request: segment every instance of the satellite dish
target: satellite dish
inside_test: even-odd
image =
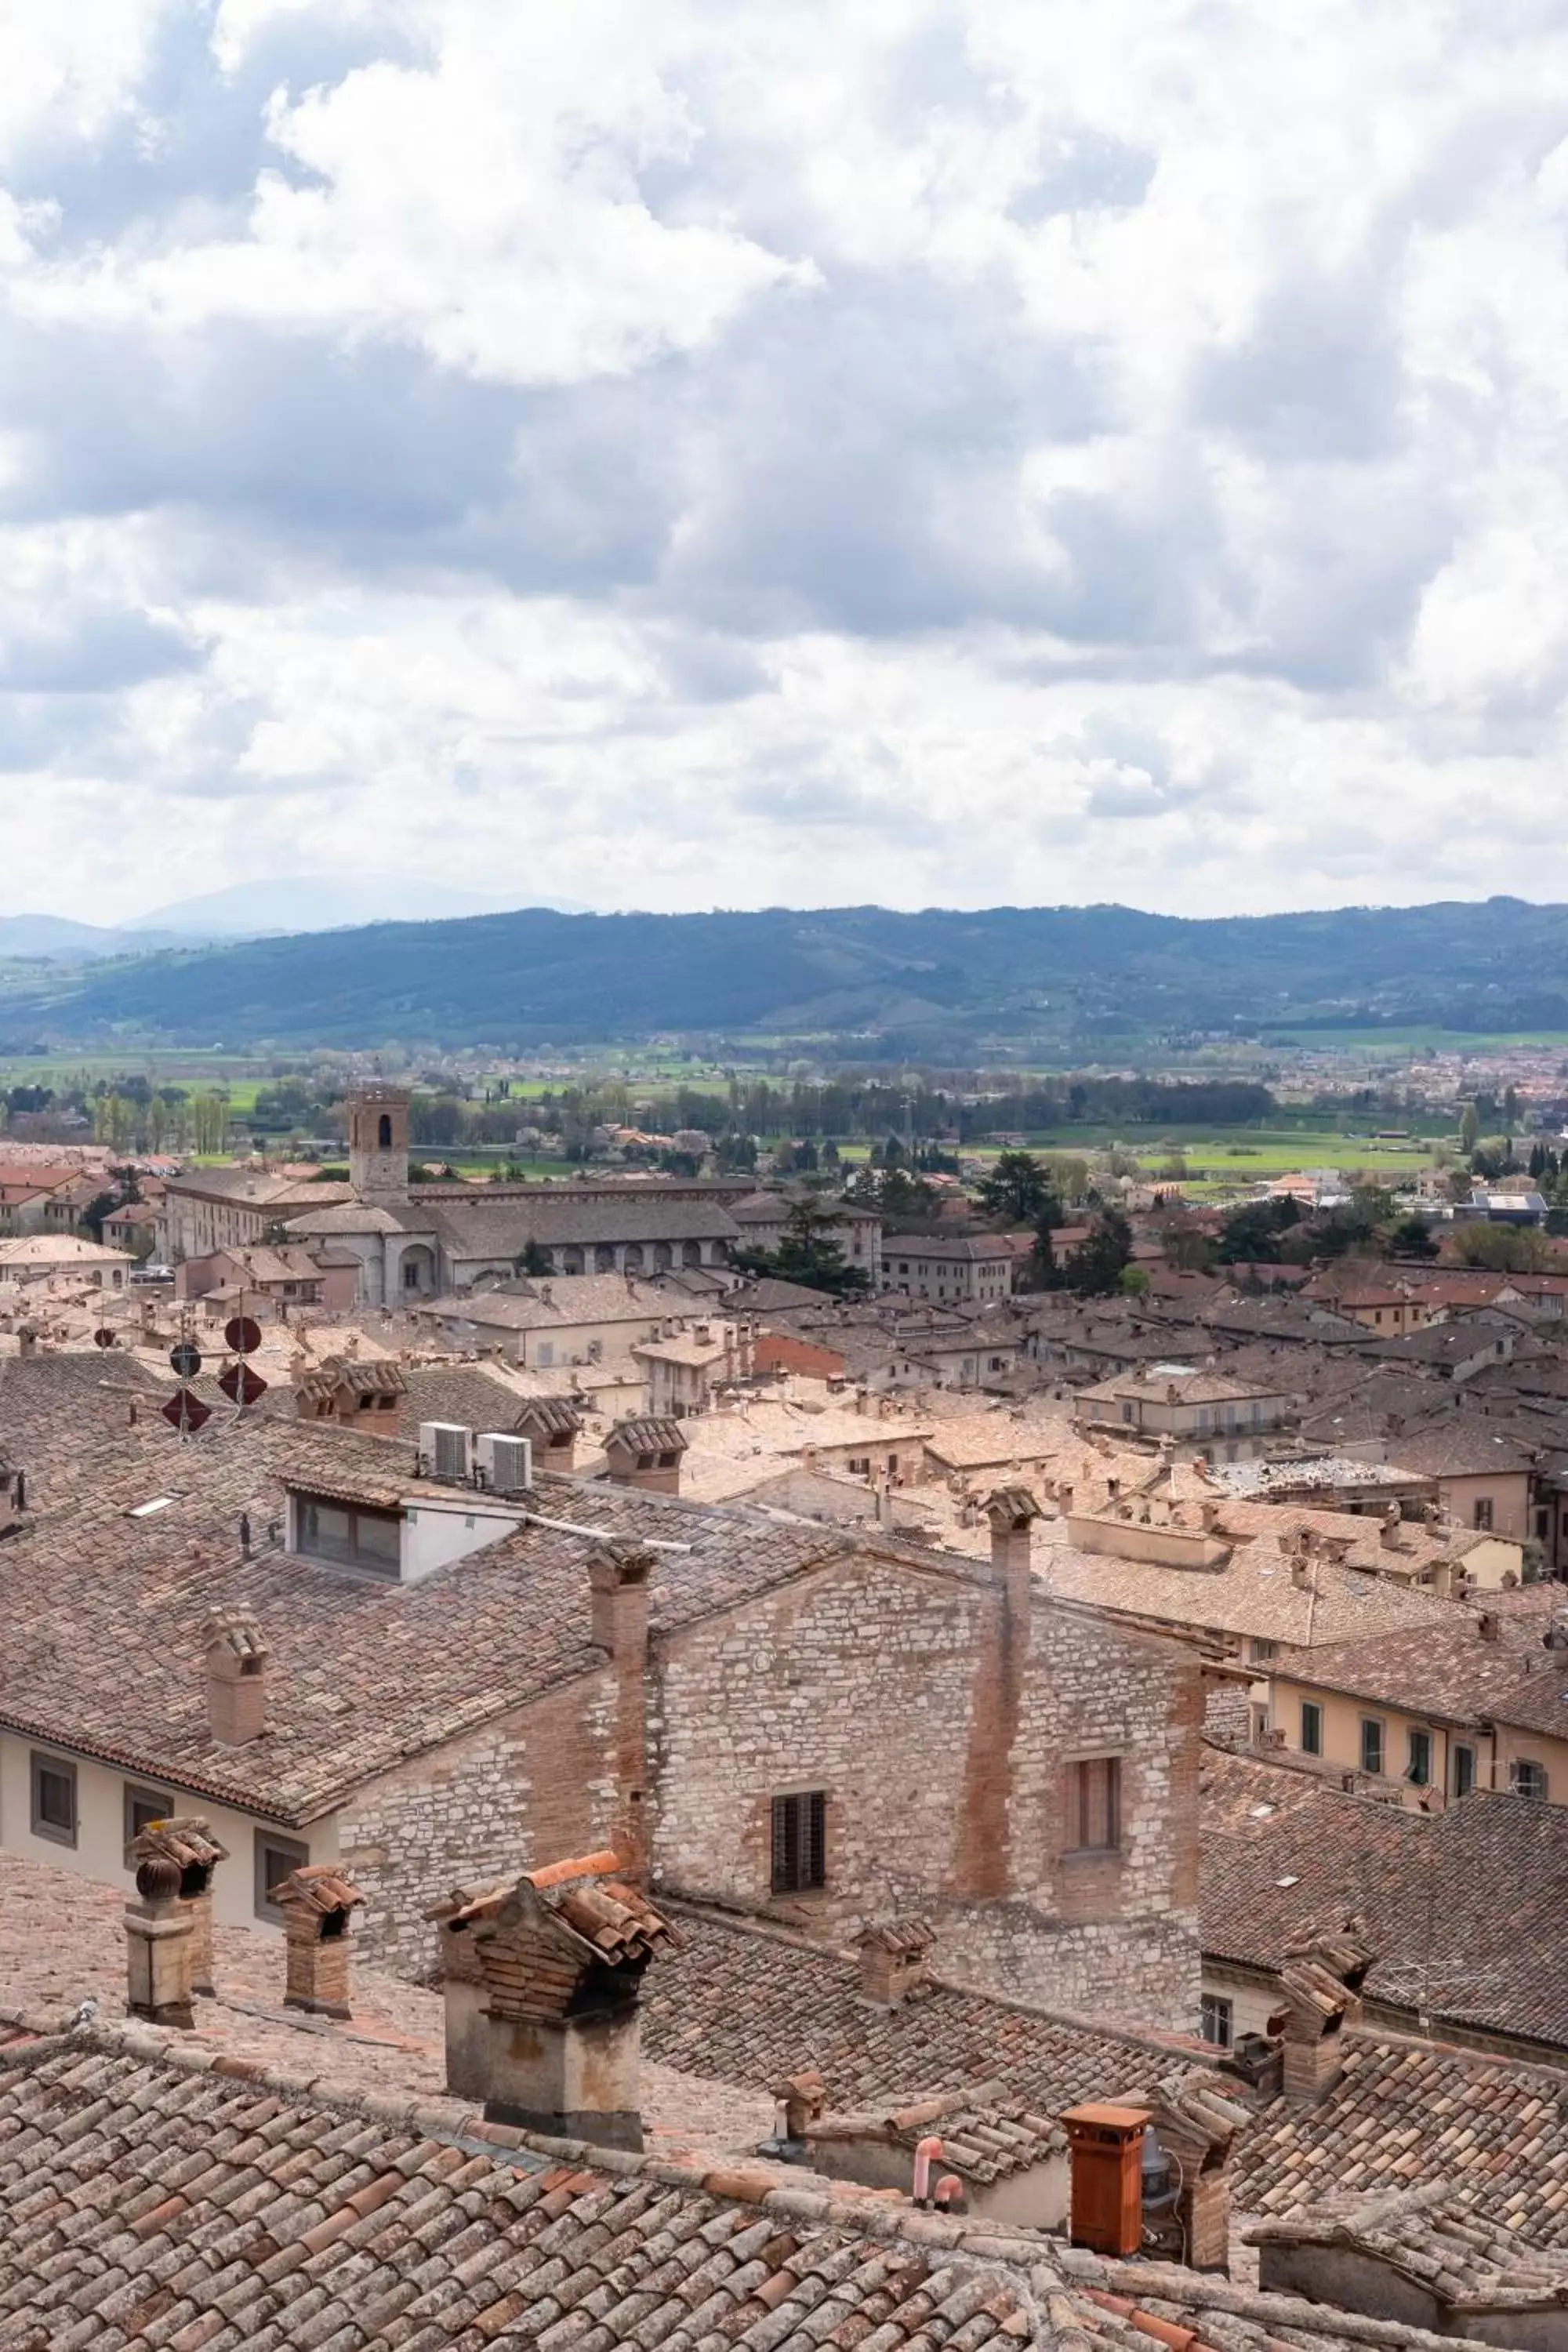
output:
[[[256,1352],[262,1344],[262,1334],[258,1325],[252,1318],[237,1316],[226,1324],[225,1330],[226,1344],[231,1352],[242,1356]]]
[[[163,1417],[174,1427],[184,1433],[199,1430],[211,1416],[211,1409],[188,1391],[182,1388],[160,1408]]]
[[[100,1349],[110,1349],[115,1345],[116,1336],[112,1329],[103,1326],[93,1332],[94,1344]]]
[[[219,1376],[218,1385],[222,1391],[238,1405],[247,1406],[257,1402],[267,1391],[268,1382],[241,1360],[229,1366]]]
[[[201,1371],[203,1360],[199,1350],[191,1340],[183,1339],[171,1350],[169,1360],[171,1366],[182,1381],[192,1379]]]

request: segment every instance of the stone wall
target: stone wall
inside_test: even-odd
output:
[[[1169,1649],[1031,1595],[1020,1600],[978,1580],[861,1557],[824,1569],[726,1617],[685,1629],[667,1645],[653,1691],[653,1874],[662,1886],[763,1912],[837,1939],[865,1925],[916,1911],[938,1921],[937,1969],[1020,1996],[1120,2020],[1194,2030],[1199,1980],[1196,1933],[1197,1773],[1202,1695],[1195,1666]],[[826,1886],[817,1893],[774,1896],[769,1881],[772,1797],[811,1789],[826,1794]],[[1074,1766],[1082,1756],[1121,1757],[1121,1842],[1115,1854],[1068,1856]]]
[[[359,1790],[338,1820],[340,1867],[366,1896],[357,1940],[367,1959],[407,1976],[424,1976],[436,1963],[437,1937],[422,1914],[455,1886],[482,1885],[563,1857],[593,1852],[611,1840],[616,1814],[613,1747],[616,1726],[616,1689],[609,1671],[580,1678],[489,1727]]]

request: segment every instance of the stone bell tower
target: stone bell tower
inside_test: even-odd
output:
[[[351,1183],[357,1196],[365,1201],[406,1202],[408,1192],[410,1095],[408,1090],[377,1083],[352,1095],[348,1105]]]

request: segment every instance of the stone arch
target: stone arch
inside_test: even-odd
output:
[[[683,1267],[696,1267],[701,1265],[701,1244],[698,1242],[689,1240],[681,1244],[681,1264]]]
[[[584,1271],[584,1252],[580,1246],[567,1246],[560,1253],[563,1273],[568,1276],[581,1276]]]
[[[432,1294],[437,1286],[437,1269],[434,1249],[424,1242],[414,1242],[405,1245],[399,1258],[396,1276],[396,1295],[405,1297]]]
[[[639,1274],[644,1271],[644,1253],[641,1244],[627,1244],[625,1249],[623,1258],[623,1268],[628,1274]]]
[[[380,1115],[378,1122],[378,1150],[390,1150],[393,1147],[393,1123],[389,1114],[384,1112]]]
[[[613,1245],[598,1244],[595,1251],[595,1271],[601,1273],[613,1272],[616,1268],[616,1254]]]
[[[673,1265],[673,1254],[672,1245],[665,1241],[653,1244],[653,1270],[657,1273],[668,1270]]]

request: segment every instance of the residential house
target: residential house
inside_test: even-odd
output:
[[[1284,1749],[1313,1758],[1379,1794],[1433,1808],[1477,1789],[1568,1803],[1568,1683],[1563,1655],[1568,1632],[1552,1620],[1552,1588],[1532,1588],[1513,1595],[1486,1595],[1479,1608],[1449,1606],[1442,1622],[1314,1647],[1310,1652],[1282,1646],[1269,1669],[1267,1702],[1259,1716],[1259,1734]]]
[[[1531,1502],[1532,1453],[1483,1415],[1459,1412],[1414,1431],[1388,1437],[1384,1451],[1395,1468],[1435,1482],[1441,1511],[1456,1526],[1499,1535],[1522,1544],[1532,1536]]]
[[[1006,1239],[1001,1236],[951,1237],[893,1234],[882,1238],[879,1287],[935,1304],[957,1307],[984,1307],[1005,1300],[1012,1295],[1016,1259]]]
[[[1230,1462],[1257,1458],[1268,1452],[1298,1415],[1294,1397],[1279,1386],[1261,1386],[1192,1362],[1164,1361],[1080,1389],[1072,1406],[1081,1426],[1113,1431],[1124,1442],[1169,1441],[1179,1455]]]

